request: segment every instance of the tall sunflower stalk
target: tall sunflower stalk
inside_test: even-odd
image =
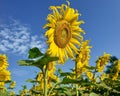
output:
[[[75,78],[77,79],[78,78],[77,69],[77,63],[75,63],[75,74],[76,74]],[[75,86],[76,88],[76,96],[79,96],[78,87],[79,87],[77,83]]]
[[[64,64],[65,62],[68,58],[68,57],[73,58],[75,58],[75,54],[78,54],[78,49],[75,45],[80,46],[83,39],[83,35],[82,37],[81,33],[85,33],[82,29],[81,27],[80,29],[80,25],[84,23],[84,21],[78,21],[78,17],[81,15],[77,12],[79,11],[72,8],[70,8],[70,2],[68,2],[68,5],[63,4],[60,6],[50,6],[50,8],[52,11],[52,13],[48,15],[47,19],[48,23],[43,27],[48,29],[45,34],[46,37],[48,38],[47,43],[48,45],[49,43],[49,49],[48,47],[47,53],[51,55],[52,56],[60,57],[59,58],[58,63],[60,63]],[[78,85],[76,85],[76,90],[79,90],[78,89],[77,87]],[[77,91],[77,95],[78,93],[78,91]],[[77,75],[76,78],[78,77]]]
[[[47,50],[46,53],[47,54],[51,57],[58,57],[58,64],[64,64],[67,59],[69,58],[74,59],[76,54],[78,54],[79,48],[77,47],[80,47],[81,43],[83,40],[83,36],[80,34],[85,34],[84,30],[79,26],[85,22],[82,20],[79,21],[79,19],[80,13],[79,15],[78,10],[76,10],[70,7],[70,2],[66,2],[69,4],[63,4],[60,6],[50,6],[50,10],[52,10],[52,11],[47,17],[47,24],[45,24],[44,28],[48,29],[47,30],[45,33],[45,37],[47,37],[47,39],[46,43],[49,45]],[[49,61],[49,59],[43,56],[43,58],[37,61],[34,64],[34,59],[32,63],[30,60],[29,60],[31,63],[31,65],[34,65],[38,67],[43,70],[43,66],[41,68],[41,65],[44,65],[46,66],[43,73],[44,83],[44,96],[47,96],[47,87],[49,78],[48,69],[49,64],[45,62],[46,60]],[[23,63],[28,66],[30,65],[28,61],[23,60],[21,61],[25,61],[21,63],[21,62],[18,63],[22,65],[22,63]],[[33,57],[29,59],[31,59],[35,58],[40,56],[31,56]],[[31,51],[34,52],[35,52],[35,50]],[[45,59],[45,61],[43,60],[42,59]],[[34,55],[36,54],[31,54]],[[45,64],[42,64],[43,63]],[[40,65],[37,65],[38,64]]]
[[[45,71],[43,75],[44,79],[44,96],[47,96],[47,91],[48,91],[47,87],[48,83],[48,64],[45,69]]]

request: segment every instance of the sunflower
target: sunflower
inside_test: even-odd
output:
[[[117,63],[116,68],[117,72],[120,72],[120,60],[117,60]]]
[[[59,78],[54,74],[56,69],[55,64],[55,62],[49,62],[48,67],[47,77],[48,75],[47,79],[48,77],[48,81],[47,88],[50,89],[48,88],[52,87],[52,81],[54,81],[58,82],[59,80]],[[36,81],[40,82],[40,85],[39,86],[41,91],[44,87],[44,83],[43,74],[42,72],[39,72],[36,78]]]
[[[0,82],[0,89],[4,88],[5,84],[5,82]]]
[[[77,10],[76,10],[72,8],[70,8],[70,4],[68,1],[68,5],[64,4],[63,4],[60,6],[50,6],[50,9],[53,11],[49,14],[48,15],[47,19],[48,23],[43,27],[48,29],[45,34],[45,36],[49,39],[47,39],[46,43],[49,44],[49,49],[48,47],[47,53],[51,55],[52,56],[60,57],[59,58],[58,63],[62,63],[62,64],[69,58],[67,57],[74,58],[74,53],[75,55],[78,51],[78,48],[76,47],[80,46],[81,42],[82,42],[83,36],[82,37],[81,33],[85,33],[82,29],[81,27],[80,29],[80,25],[84,23],[84,21],[80,20],[79,22],[78,19],[79,15],[80,15]]]
[[[4,82],[9,81],[11,80],[11,76],[9,75],[11,75],[10,71],[4,69],[0,71],[0,82]]]
[[[91,80],[93,79],[93,73],[89,71],[87,72],[86,73],[87,77]]]
[[[110,57],[111,55],[106,53],[105,51],[102,57],[101,55],[97,61],[96,60],[96,65],[98,72],[102,72],[104,69],[106,64],[107,65],[109,63]]]
[[[16,81],[15,81],[11,82],[11,83],[9,87],[12,89],[15,87],[16,83]]]
[[[8,67],[7,56],[5,55],[0,54],[0,70],[5,69]]]
[[[59,78],[54,74],[56,70],[56,66],[55,62],[49,62],[48,67],[48,74],[47,72],[48,76],[50,82],[53,80],[58,82],[59,80]]]
[[[84,66],[89,66],[90,52],[90,48],[92,48],[92,46],[87,45],[89,44],[89,40],[85,40],[87,41],[82,42],[79,52],[76,57],[75,62],[76,60],[76,72],[78,76],[79,74],[79,77],[82,73],[87,72],[87,68]]]

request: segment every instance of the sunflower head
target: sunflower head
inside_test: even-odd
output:
[[[11,81],[10,88],[14,89],[13,88],[15,87],[16,83],[16,81],[13,81],[12,83]]]
[[[3,54],[0,54],[0,70],[5,69],[8,67],[7,56]]]
[[[90,52],[90,48],[92,48],[92,46],[89,46],[89,40],[85,40],[87,41],[82,42],[79,52],[76,57],[75,62],[76,60],[76,74],[80,76],[80,74],[81,76],[83,72],[84,73],[88,71],[89,70],[85,67],[88,66],[89,66]]]
[[[69,41],[71,37],[71,35],[70,24],[67,22],[63,20],[64,21],[61,21],[57,22],[56,29],[55,27],[54,40],[55,44],[60,48],[64,48]]]
[[[4,82],[12,80],[11,79],[11,75],[10,71],[4,69],[0,71],[0,83],[1,81]]]
[[[109,62],[110,60],[110,56],[112,55],[106,53],[105,51],[102,57],[101,55],[97,61],[96,60],[96,65],[98,72],[102,72],[104,70],[105,64],[106,66]]]
[[[85,32],[80,27],[80,25],[84,23],[84,21],[78,21],[78,18],[80,15],[77,10],[76,10],[72,8],[70,8],[70,4],[68,1],[68,5],[64,4],[63,4],[60,6],[50,6],[50,8],[52,11],[49,15],[48,13],[47,19],[48,23],[46,24],[45,24],[44,28],[47,28],[47,30],[45,34],[45,35],[48,39],[47,40],[47,44],[49,44],[49,49],[48,47],[47,53],[51,55],[52,56],[60,57],[59,58],[59,63],[63,63],[69,58],[67,57],[74,58],[74,54],[78,52],[78,50],[77,46],[80,46],[81,42],[82,42],[83,36],[80,34]]]
[[[1,89],[4,88],[5,84],[5,82],[0,82],[0,87]]]

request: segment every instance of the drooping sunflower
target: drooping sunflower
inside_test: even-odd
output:
[[[115,70],[114,68],[115,72],[116,73],[111,74],[112,78],[112,80],[116,80],[118,78],[120,71],[120,60],[116,60],[118,61],[115,61]]]
[[[80,75],[83,73],[88,71],[86,67],[87,66],[89,66],[90,52],[90,48],[92,48],[92,46],[89,46],[89,40],[85,40],[87,41],[82,42],[79,52],[76,57],[75,62],[76,60],[76,72],[79,78],[79,74]]]
[[[107,65],[109,63],[110,57],[111,55],[106,53],[105,51],[102,57],[101,55],[98,60],[96,62],[97,71],[100,72],[102,72],[104,69],[106,64]]]
[[[79,21],[78,18],[80,15],[77,10],[76,10],[72,8],[70,8],[70,4],[68,1],[68,5],[64,4],[63,4],[60,6],[50,6],[50,9],[53,11],[49,14],[48,15],[47,19],[48,23],[43,27],[48,29],[45,34],[45,35],[48,39],[47,40],[47,44],[49,44],[49,49],[48,47],[47,53],[51,55],[52,56],[54,56],[59,57],[59,61],[58,62],[63,64],[68,58],[68,57],[73,58],[74,58],[74,53],[75,55],[78,51],[78,50],[77,46],[81,46],[80,45],[83,38],[83,35],[82,37],[81,33],[85,33],[82,29],[81,27],[80,29],[80,25],[84,23],[84,21],[82,20]]]
[[[56,66],[55,62],[49,62],[48,69],[48,74],[47,72],[50,83],[53,79],[54,80],[58,82],[59,80],[59,78],[54,74],[56,70]]]

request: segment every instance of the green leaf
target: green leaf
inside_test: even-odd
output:
[[[81,81],[83,82],[78,82],[82,85],[80,86],[86,86],[95,85],[90,82],[85,82]]]
[[[36,60],[19,60],[18,62],[19,66],[35,66],[41,69],[42,70],[44,66],[45,65],[49,63],[50,62],[58,60],[58,57],[51,57],[47,54],[43,55],[41,58],[37,58]]]
[[[34,83],[38,81],[36,81],[31,79],[27,79],[26,82]]]
[[[110,59],[110,63],[113,63],[119,59],[115,56],[111,56]]]
[[[54,90],[61,91],[67,91],[67,88],[63,87],[57,87],[59,88],[54,88]]]
[[[62,69],[60,68],[59,67],[57,71],[59,72],[57,73],[62,73]]]
[[[96,94],[97,93],[91,92],[89,96],[100,96]]]
[[[36,61],[32,60],[19,60],[18,62],[19,66],[30,66]]]
[[[42,95],[43,96],[43,92],[42,91],[38,91],[33,89],[31,91],[36,94],[41,94],[40,95],[41,96]],[[37,95],[37,96],[38,96],[38,95]]]
[[[47,63],[58,60],[60,58],[56,57],[51,57],[50,55],[46,54],[45,54],[44,58],[48,59],[46,60],[46,64]]]
[[[113,89],[113,87],[107,85],[103,82],[99,84],[95,84],[99,89],[101,87],[107,89],[109,91],[111,91],[115,93],[120,94],[120,92],[115,89]]]
[[[70,79],[65,77],[64,79],[63,77],[63,81],[60,83],[65,84],[74,83],[73,80]]]
[[[24,91],[24,89],[27,89],[27,86],[25,85],[21,85]]]
[[[6,91],[4,92],[1,91],[0,94],[0,96],[11,96],[9,94],[11,93]]]
[[[75,96],[76,92],[77,91],[73,91],[70,87],[65,87],[63,86],[61,87],[53,89],[58,91],[57,92],[56,96]]]
[[[67,72],[63,72],[59,74],[61,75],[59,76],[71,76],[71,77],[76,75],[73,73]]]
[[[71,84],[76,83],[78,84],[80,81],[77,79],[71,79],[66,77],[62,79],[64,80],[60,83],[63,84],[68,84],[73,83]]]
[[[83,66],[86,68],[90,70],[93,70],[97,68],[93,66],[92,66]]]
[[[36,47],[33,48],[29,50],[29,54],[28,58],[32,59],[35,58],[42,56],[44,54]]]
[[[50,62],[55,61],[59,59],[58,57],[51,57],[50,55],[46,54],[39,60],[40,64],[41,64],[45,65],[49,63]]]

